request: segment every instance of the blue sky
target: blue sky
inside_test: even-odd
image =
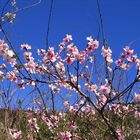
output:
[[[98,30],[98,25],[97,21],[99,21],[99,13],[98,15],[96,0],[54,0],[49,37],[49,45],[56,47],[65,35],[66,34],[72,34],[74,41],[80,48],[84,48],[86,44],[86,36],[92,35],[96,38]],[[139,29],[140,21],[140,0],[113,0],[115,1],[110,0],[104,1],[105,0],[100,0],[101,9],[102,13],[106,39],[111,48],[115,51],[115,56],[119,55],[123,47],[130,42],[136,39],[140,38],[140,27]],[[17,14],[17,18],[14,24],[8,29],[11,34],[11,39],[18,45],[24,42],[31,44],[35,48],[45,48],[45,42],[47,29],[48,15],[50,3],[50,0],[42,0],[42,3],[39,5],[30,9],[23,11]],[[29,0],[31,1],[17,2],[18,5],[23,6],[30,3],[35,2],[35,0]],[[133,44],[134,48],[139,51],[139,47],[140,41],[138,41]]]

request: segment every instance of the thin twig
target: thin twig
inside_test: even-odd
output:
[[[51,4],[49,12],[48,23],[47,28],[46,41],[46,52],[48,50],[49,44],[49,38],[50,26],[52,13],[53,5],[53,0],[51,0]]]

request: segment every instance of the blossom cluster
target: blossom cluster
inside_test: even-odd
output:
[[[28,43],[21,44],[20,48],[23,53],[23,58],[16,57],[17,54],[3,41],[5,40],[0,40],[0,56],[2,57],[6,64],[0,65],[0,81],[9,80],[16,85],[19,89],[24,89],[28,86],[33,87],[36,91],[37,89],[41,95],[42,93],[42,89],[46,86],[48,91],[49,89],[52,96],[63,91],[67,93],[68,92],[76,94],[78,98],[76,103],[72,106],[68,100],[64,101],[63,96],[63,107],[70,113],[77,114],[77,113],[94,115],[96,111],[102,116],[101,112],[109,108],[119,118],[124,115],[134,112],[134,116],[138,121],[140,117],[138,107],[133,108],[132,106],[129,106],[123,103],[126,102],[137,104],[140,102],[140,96],[139,91],[132,95],[132,90],[134,83],[139,82],[140,70],[140,60],[137,54],[134,54],[134,50],[131,50],[130,47],[125,47],[123,52],[118,60],[114,61],[112,57],[112,51],[110,47],[103,46],[101,50],[101,54],[105,60],[109,76],[104,75],[97,77],[92,74],[92,66],[94,70],[96,57],[94,56],[95,52],[99,47],[99,42],[91,37],[87,37],[87,46],[82,50],[78,49],[78,47],[72,42],[71,44],[72,38],[71,34],[66,36],[59,45],[59,49],[57,52],[54,47],[49,47],[48,50],[40,49],[37,50],[38,58],[34,58],[31,45],[27,44]],[[39,120],[40,118],[47,128],[51,133],[55,133],[56,137],[59,137],[60,139],[69,140],[73,137],[78,137],[78,132],[77,127],[74,121],[66,122],[66,116],[64,112],[62,113],[50,115],[49,117],[44,113],[38,112],[41,114]],[[115,70],[128,70],[132,64],[135,64],[137,72],[136,78],[132,84],[124,89],[118,85],[117,88],[114,74],[115,76]],[[33,117],[28,120],[28,126],[33,133],[39,133],[40,129],[37,118]],[[16,139],[21,136],[21,132],[10,128],[10,135]],[[116,133],[119,139],[124,139],[124,137],[121,130],[116,127]],[[129,94],[131,94],[132,99],[130,101],[129,96],[127,101],[122,97]],[[63,126],[64,130],[63,129],[59,130],[60,125],[62,127],[62,122],[69,127]],[[41,102],[37,104],[41,106],[44,100],[43,98]],[[76,135],[73,136],[73,130]],[[38,87],[44,87],[39,89]]]

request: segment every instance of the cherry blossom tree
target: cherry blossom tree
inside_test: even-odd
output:
[[[43,48],[36,50],[38,56],[33,55],[32,46],[27,43],[19,44],[22,55],[19,56],[4,29],[2,24],[10,24],[14,22],[17,12],[36,5],[40,3],[40,1],[36,3],[23,8],[16,8],[16,1],[12,1],[12,7],[14,7],[15,11],[4,13],[5,6],[9,4],[9,0],[4,7],[1,15],[0,24],[1,33],[3,36],[0,41],[0,56],[2,60],[0,66],[0,79],[3,86],[6,87],[9,82],[13,87],[12,93],[10,89],[10,95],[7,101],[14,101],[9,99],[15,95],[14,91],[19,92],[29,89],[32,91],[27,93],[27,95],[37,94],[33,97],[33,102],[29,103],[24,114],[22,114],[22,120],[19,120],[19,126],[17,127],[11,124],[10,126],[6,128],[8,139],[24,139],[33,140],[56,139],[69,140],[92,139],[115,139],[119,140],[130,139],[138,139],[139,135],[139,130],[140,112],[139,108],[140,98],[139,88],[140,72],[140,58],[130,46],[124,46],[122,53],[116,61],[112,56],[112,49],[105,43],[100,43],[101,41],[91,36],[87,37],[87,45],[82,49],[75,45],[72,35],[67,34],[58,45],[59,49],[57,50],[53,47],[49,47],[47,50]],[[128,85],[124,84],[126,80],[125,75],[130,72],[131,69],[135,70],[135,75],[133,75],[133,79]],[[4,96],[5,92],[3,87],[1,93],[2,101],[5,101]],[[102,61],[104,61],[104,65],[102,67],[100,60],[97,64],[98,57],[102,57]],[[23,99],[22,99],[17,103],[21,105],[21,111],[24,104]],[[61,104],[57,106],[55,102],[58,100],[58,96]],[[8,105],[7,109],[9,109],[10,103]],[[3,106],[4,102],[0,104]],[[131,118],[131,124],[129,121]]]

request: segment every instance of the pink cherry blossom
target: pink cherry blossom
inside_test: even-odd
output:
[[[64,74],[65,70],[65,68],[64,63],[60,62],[57,62],[59,63],[55,63],[57,64],[55,65],[57,70],[60,74]]]
[[[34,137],[30,135],[28,135],[28,140],[34,140]]]
[[[30,50],[31,48],[31,46],[27,44],[22,44],[21,47],[22,50]]]
[[[136,102],[140,102],[140,93],[136,94],[135,95],[134,99]]]
[[[106,85],[101,85],[99,90],[100,94],[104,94],[108,95],[110,92],[110,87],[109,87],[105,84]]]
[[[59,117],[55,115],[51,115],[50,118],[51,121],[53,125],[58,126],[59,121]]]
[[[125,138],[121,129],[117,129],[116,132],[119,140],[125,140]]]
[[[43,49],[38,50],[40,49],[37,50],[38,55],[45,55],[46,51]]]
[[[26,84],[24,80],[23,79],[18,83],[17,87],[18,85],[18,88],[23,89],[25,89]]]
[[[13,82],[18,82],[18,78],[17,78],[15,73],[13,71],[9,71],[8,73],[7,71],[6,78],[7,78],[11,80]]]
[[[29,71],[31,73],[36,73],[36,63],[35,65],[34,61],[29,61],[29,62],[24,64],[25,67],[27,71]]]
[[[140,112],[136,111],[135,111],[134,115],[135,119],[140,120]]]
[[[122,60],[121,59],[117,59],[119,60],[115,60],[117,61],[115,62],[117,66],[121,66],[122,62]]]
[[[99,105],[104,105],[105,104],[107,100],[106,96],[102,95],[99,95],[99,100],[98,101]]]
[[[38,127],[37,120],[36,118],[32,118],[28,120],[29,126],[34,132],[38,132],[40,128]]]
[[[64,132],[61,132],[59,133],[60,137],[64,140],[71,140],[71,136],[72,136],[70,132],[68,131]]]
[[[0,44],[1,46],[4,42],[5,41],[0,39]]]
[[[87,90],[96,92],[97,90],[97,85],[95,84],[90,85],[89,83],[85,83],[85,88],[86,86]]]
[[[9,46],[5,43],[1,44],[0,45],[0,55],[2,56],[6,54],[9,49]],[[1,43],[2,43],[2,42],[1,41]]]
[[[32,52],[24,52],[24,57],[26,61],[30,61],[35,59],[32,57]]]
[[[97,49],[99,45],[99,42],[96,40],[92,40],[94,39],[90,36],[91,37],[87,37],[88,44],[87,49],[86,47],[87,52],[92,52],[92,51]]]
[[[27,85],[31,86],[35,86],[35,81],[31,80],[29,81],[28,81]]]
[[[131,57],[129,56],[127,59],[127,61],[131,63],[135,63],[137,61],[138,57],[136,54]]]
[[[66,44],[67,45],[72,39],[72,36],[67,34],[65,38],[63,40],[59,45],[60,49],[60,53],[64,48]]]
[[[128,56],[126,54],[122,53],[121,56],[121,60],[123,60]]]
[[[54,48],[52,47],[50,48],[49,49],[47,53],[46,53],[43,59],[43,62],[46,64],[50,63],[50,61],[53,62],[57,61],[56,60],[54,52]]]
[[[125,47],[124,50],[126,55],[129,56],[132,54],[133,54],[134,50],[130,50],[130,48],[129,47]]]
[[[11,138],[15,140],[21,138],[22,134],[22,132],[15,129],[9,129],[9,134]]]
[[[77,82],[77,76],[75,76],[71,74],[71,80],[74,84],[75,83]]]
[[[2,70],[6,69],[6,65],[4,64],[3,63],[0,67],[0,70]]]
[[[106,60],[108,63],[109,64],[113,63],[112,54],[112,50],[108,47],[109,48],[105,48],[103,45],[102,50],[102,55]]]
[[[75,59],[69,56],[67,56],[65,60],[70,66],[74,61]]]
[[[66,34],[66,36],[63,40],[64,42],[68,42],[72,40],[72,35],[70,35]]]

